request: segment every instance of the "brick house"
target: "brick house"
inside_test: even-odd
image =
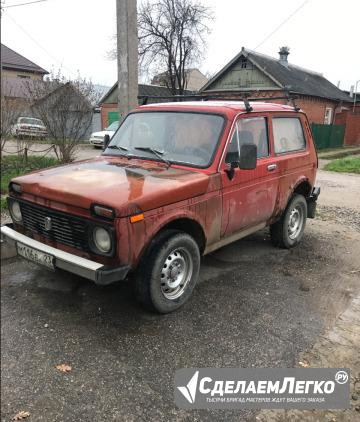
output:
[[[113,122],[119,120],[118,109],[118,86],[117,81],[105,95],[101,98],[99,102],[101,111],[101,119],[102,129],[106,128]],[[141,97],[149,97],[148,103],[163,102],[170,101],[164,98],[156,99],[156,97],[168,97],[172,96],[171,91],[167,87],[154,85],[138,84],[138,95]],[[186,93],[191,94],[191,91],[187,91]]]
[[[353,113],[352,97],[334,85],[321,74],[288,63],[289,48],[282,47],[279,52],[279,58],[270,57],[244,48],[235,57],[200,89],[202,95],[238,98],[247,93],[252,98],[267,98],[272,102],[286,103],[287,100],[272,100],[273,97],[283,96],[285,91],[297,96],[296,104],[307,113],[310,123],[327,124],[345,124],[345,144],[360,144],[360,106],[358,102]]]

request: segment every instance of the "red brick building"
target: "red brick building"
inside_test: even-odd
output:
[[[307,113],[310,123],[325,124],[346,124],[344,142],[348,145],[360,145],[360,103],[353,109],[352,98],[329,81],[321,74],[288,63],[289,48],[283,46],[280,50],[278,59],[261,54],[244,48],[200,90],[201,94],[213,97],[239,98],[246,94],[253,98],[267,98],[271,101],[284,103],[288,100],[275,100],[271,98],[282,96],[287,92],[297,96],[296,104]]]

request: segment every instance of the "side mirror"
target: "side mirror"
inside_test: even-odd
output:
[[[225,172],[227,173],[229,180],[232,180],[235,174],[235,168],[239,167],[239,156],[238,151],[230,151],[232,152],[227,152],[225,159],[226,167]]]
[[[109,134],[106,134],[104,137],[103,146],[103,150],[105,150],[109,144],[110,142],[110,138]]]
[[[245,170],[251,170],[256,168],[257,162],[257,147],[256,145],[251,143],[246,143],[248,144],[243,144],[240,149],[240,157],[239,168]]]

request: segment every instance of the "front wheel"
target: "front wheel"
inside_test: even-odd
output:
[[[306,223],[307,211],[307,203],[303,195],[295,194],[289,202],[280,220],[270,226],[270,231],[272,242],[277,246],[284,248],[290,248],[296,246],[301,240],[303,236]]]
[[[169,313],[181,307],[189,298],[197,282],[200,266],[200,253],[199,248],[195,240],[189,235],[185,233],[171,230],[167,230],[162,233],[153,241],[149,251],[144,258],[136,275],[135,285],[138,299],[148,309],[162,313]]]

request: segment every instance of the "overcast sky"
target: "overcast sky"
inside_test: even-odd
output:
[[[344,0],[340,1],[324,0],[259,0],[255,1],[231,0],[201,0],[212,8],[215,18],[212,24],[212,32],[208,38],[208,47],[205,58],[199,65],[200,70],[206,73],[214,74],[219,70],[240,51],[242,46],[253,49],[258,45],[295,11],[300,8],[281,28],[267,39],[256,51],[277,57],[279,47],[285,45],[290,47],[289,62],[322,73],[334,84],[340,83],[341,89],[349,89],[360,77],[360,37],[359,32],[360,10],[360,0]],[[83,77],[91,78],[94,83],[111,86],[116,81],[116,61],[112,61],[107,58],[107,52],[113,47],[116,24],[115,15],[115,0],[48,0],[44,2],[25,6],[5,8],[2,16],[1,41],[6,45],[48,70],[62,68],[64,73],[76,75],[78,70]],[[4,0],[3,7],[32,0]]]

